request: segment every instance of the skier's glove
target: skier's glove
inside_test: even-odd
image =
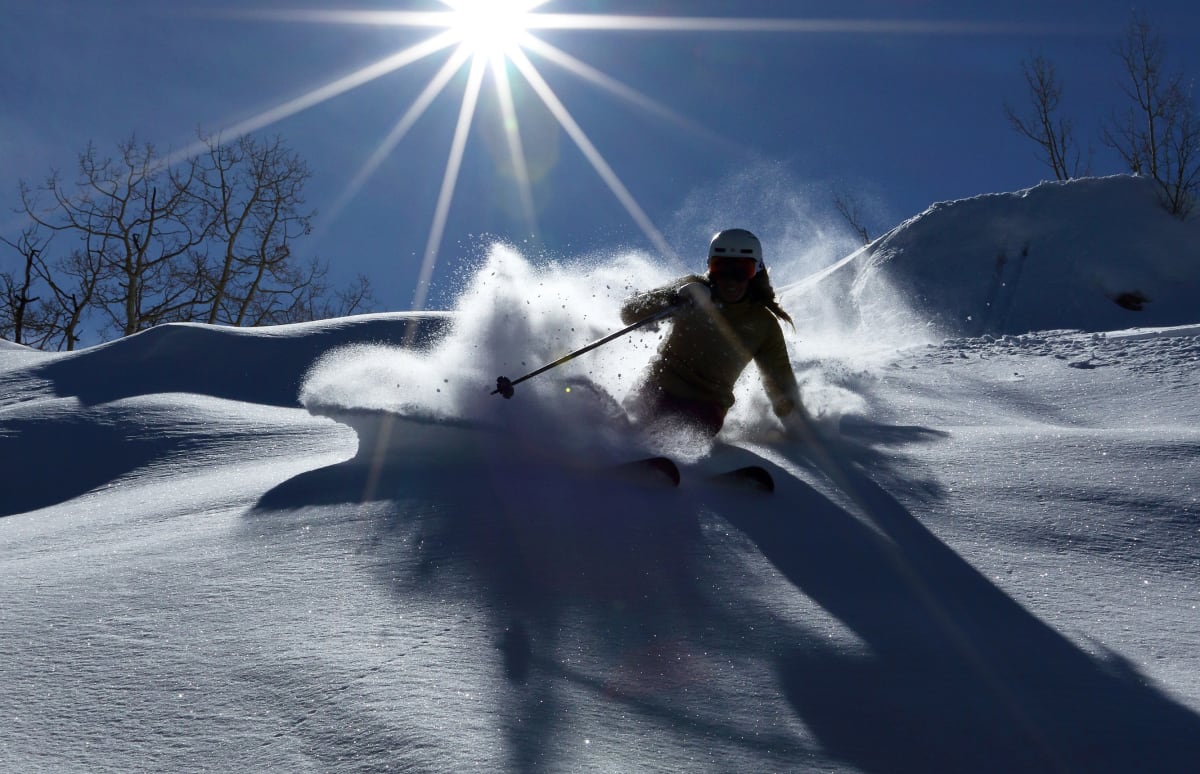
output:
[[[817,439],[819,430],[816,422],[802,404],[796,403],[790,413],[780,417],[786,437],[791,440],[803,443],[812,443]]]
[[[702,282],[693,281],[685,284],[677,291],[676,295],[680,304],[687,306],[698,307],[702,308],[712,305],[712,293],[710,288]]]

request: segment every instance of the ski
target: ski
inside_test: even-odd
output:
[[[679,467],[672,459],[662,456],[655,456],[621,463],[604,468],[605,473],[624,481],[641,484],[679,487],[681,480],[681,473]],[[750,465],[708,475],[704,479],[707,483],[768,493],[774,491],[775,485],[772,475],[766,468],[756,465]]]
[[[757,465],[750,465],[707,476],[707,480],[712,483],[727,486],[744,488],[768,493],[774,491],[775,485],[772,475],[767,469]]]
[[[678,467],[674,461],[667,457],[655,456],[621,463],[606,469],[610,473],[621,479],[641,484],[668,485],[672,487],[678,487],[681,479],[681,475]]]

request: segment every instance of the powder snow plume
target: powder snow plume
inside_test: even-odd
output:
[[[303,385],[300,401],[314,413],[361,410],[496,423],[517,434],[592,435],[636,383],[670,323],[641,329],[518,385],[511,401],[491,394],[500,375],[514,380],[622,327],[618,308],[627,297],[702,270],[709,236],[722,228],[747,227],[760,236],[773,285],[796,326],[782,325],[806,406],[812,414],[835,424],[842,415],[863,413],[867,408],[856,390],[856,374],[895,350],[936,341],[936,334],[886,279],[876,277],[871,294],[857,295],[851,291],[868,253],[815,284],[805,281],[859,251],[859,245],[828,206],[826,194],[800,182],[778,166],[760,164],[689,197],[668,229],[682,256],[671,260],[632,251],[599,253],[559,261],[531,260],[509,244],[493,244],[478,267],[467,277],[455,302],[451,332],[423,350],[380,345],[350,347],[328,355],[313,367]],[[728,417],[726,435],[752,435],[777,427],[755,369],[751,364],[735,387],[736,403]],[[600,388],[600,396],[581,387],[582,382]]]
[[[619,340],[517,386],[511,401],[493,393],[498,375],[516,379],[623,326],[619,318],[620,301],[637,291],[667,282],[672,274],[633,253],[572,263],[535,265],[510,246],[493,244],[483,263],[468,279],[456,302],[450,332],[427,347],[410,349],[383,345],[346,347],[326,355],[306,374],[299,401],[313,413],[383,411],[410,417],[480,421],[520,436],[554,437],[568,446],[585,434],[590,445],[596,442],[605,417],[613,413],[657,344],[633,337]]]
[[[563,444],[609,442],[625,446],[626,440],[606,437],[614,431],[610,420],[659,345],[669,323],[643,328],[518,385],[511,401],[492,393],[500,375],[514,380],[620,328],[619,307],[627,297],[703,268],[659,263],[643,254],[630,252],[535,264],[511,246],[495,243],[457,296],[450,333],[422,349],[382,345],[358,345],[337,350],[318,361],[304,380],[299,401],[313,413],[380,411],[411,417],[488,422],[518,436],[554,436]],[[850,277],[823,286],[822,291],[780,296],[797,326],[783,325],[807,407],[813,414],[831,419],[865,410],[841,364],[879,349],[914,343],[910,334],[891,324],[884,332],[862,324],[863,317],[841,290]],[[801,248],[792,242],[770,246],[777,259],[770,264],[774,283],[781,286],[820,265],[837,259],[845,241],[827,235]],[[777,427],[752,364],[736,386],[737,403],[729,415],[727,435],[754,434]],[[905,314],[898,299],[891,299],[897,311],[888,320]]]

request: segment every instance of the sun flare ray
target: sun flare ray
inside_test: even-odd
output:
[[[658,251],[666,257],[676,258],[675,252],[579,125],[527,57],[519,50],[512,53],[512,61],[542,100],[631,217]]]
[[[537,232],[536,212],[527,160],[525,155],[519,129],[519,121],[508,77],[506,59],[498,56],[492,59],[492,72],[501,114],[501,121],[518,191],[519,202],[527,226],[532,234]]]
[[[461,46],[439,70],[349,183],[326,217],[333,218],[347,206],[370,178],[378,169],[446,87],[455,74],[464,66],[472,54]]]
[[[423,311],[454,194],[470,129],[474,116],[487,63],[480,57],[474,57],[462,103],[440,192],[438,197],[433,221],[423,257],[412,305],[413,311]]]
[[[952,35],[996,35],[1042,33],[1071,31],[1076,29],[1055,25],[1020,22],[978,22],[958,20],[884,19],[729,17],[703,17],[549,13],[530,14],[527,29],[645,32],[722,33],[824,33]]]
[[[453,19],[453,11],[432,11],[428,12],[316,9],[247,9],[228,13],[227,16],[272,21],[334,25],[367,26],[378,27],[449,28]]]
[[[602,89],[688,132],[717,145],[733,146],[734,143],[690,119],[664,106],[655,100],[533,35],[527,34],[522,40],[522,47],[546,59]]]
[[[455,41],[452,33],[444,32],[411,47],[402,50],[347,75],[329,82],[291,100],[221,130],[217,135],[223,139],[237,138],[263,128],[336,97],[434,54],[453,45]],[[171,156],[169,163],[190,157],[204,151],[207,145],[198,141]]]
[[[496,0],[524,15],[524,30],[565,30],[617,32],[874,34],[923,35],[1093,34],[1105,34],[1106,30],[1096,25],[954,20],[763,17],[714,17],[629,14],[556,13],[532,12],[550,0],[523,3],[518,0]],[[226,16],[288,22],[305,23],[451,29],[475,8],[487,4],[490,0],[440,0],[451,10],[422,12],[319,9],[242,10],[222,14]]]

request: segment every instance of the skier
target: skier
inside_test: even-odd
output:
[[[734,402],[733,385],[752,359],[757,365],[776,416],[802,421],[804,413],[779,321],[793,322],[777,302],[763,260],[761,243],[753,233],[743,229],[728,229],[713,235],[708,249],[708,272],[704,275],[688,275],[666,286],[631,297],[622,307],[621,316],[626,325],[675,306],[671,330],[624,405],[633,420],[654,432],[680,423],[712,437],[720,433],[726,414]]]

